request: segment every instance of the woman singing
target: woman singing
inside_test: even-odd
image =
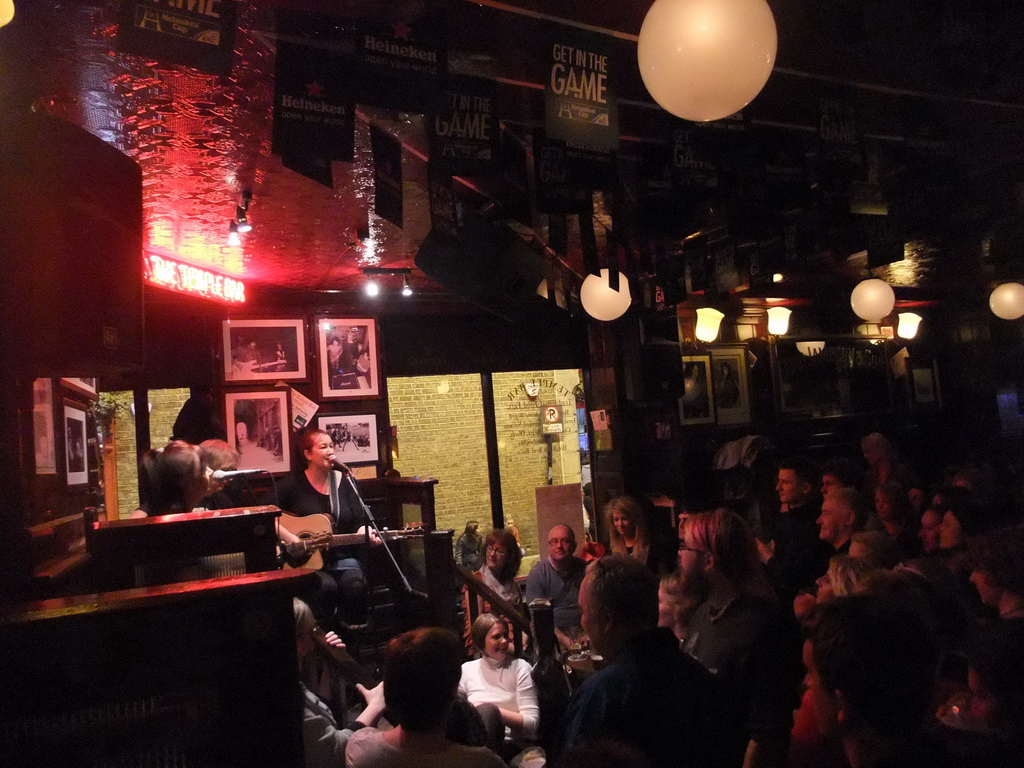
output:
[[[318,429],[308,428],[299,433],[297,440],[298,450],[305,464],[305,469],[294,471],[277,488],[277,505],[284,511],[299,518],[320,513],[329,517],[333,534],[357,533],[366,535],[367,527],[363,525],[359,499],[349,480],[334,466],[334,451],[330,434]],[[325,566],[318,572],[322,583],[314,605],[322,622],[328,622],[336,607],[341,622],[349,626],[366,623],[368,608],[367,587],[355,546],[330,549],[324,553]],[[301,539],[281,525],[279,533],[286,548]],[[369,530],[370,544],[380,543],[375,531]]]

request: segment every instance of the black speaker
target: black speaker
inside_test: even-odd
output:
[[[4,357],[36,375],[108,375],[140,367],[143,362],[142,181],[140,167],[123,153],[81,128],[43,114],[28,113],[0,121],[0,156],[4,159],[0,180],[0,254],[4,275],[1,284]]]

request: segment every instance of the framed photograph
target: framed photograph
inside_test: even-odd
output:
[[[75,392],[94,399],[98,397],[97,390],[97,378],[61,378],[61,384]]]
[[[66,476],[68,485],[80,485],[88,483],[88,458],[86,428],[86,412],[82,409],[65,403],[64,410],[64,420],[66,463]]]
[[[272,380],[302,380],[307,378],[305,329],[303,319],[243,319],[233,318],[222,321],[222,332],[224,381],[231,383],[239,383]]]
[[[710,347],[712,385],[717,425],[747,424],[751,420],[749,387],[748,386],[746,346],[741,345],[729,346]]]
[[[375,319],[363,319],[318,318],[316,327],[319,368],[319,386],[322,399],[370,398],[380,396],[380,370]]]
[[[941,410],[941,393],[937,368],[937,361],[925,362],[912,362],[909,367],[909,384],[911,388],[915,407],[920,410]]]
[[[317,427],[331,435],[336,458],[343,463],[358,463],[375,462],[379,460],[376,415],[372,414],[362,415],[327,415],[318,417]]]
[[[282,473],[290,470],[290,441],[287,390],[257,392],[233,392],[225,394],[225,412],[228,436],[228,441],[240,454],[238,469],[260,469],[275,473]]]
[[[52,475],[57,474],[57,463],[53,405],[53,391],[52,380],[47,378],[34,379],[33,386],[33,431],[34,437],[35,471],[37,475]]]
[[[679,417],[681,426],[714,423],[715,418],[714,402],[711,372],[711,359],[709,355],[682,355],[683,383],[683,395],[679,399]]]

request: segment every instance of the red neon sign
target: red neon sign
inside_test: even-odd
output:
[[[147,282],[152,285],[190,295],[203,297],[228,303],[245,303],[245,286],[243,282],[234,278],[218,274],[207,269],[184,263],[153,253],[146,253],[144,257],[144,275]]]

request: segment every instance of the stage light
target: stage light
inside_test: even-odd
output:
[[[364,290],[367,296],[376,297],[380,292],[380,287],[376,279],[371,277],[365,282]]]
[[[236,210],[237,228],[240,233],[247,233],[252,230],[252,226],[248,218],[246,209],[241,206],[237,206]]]
[[[410,283],[408,275],[405,275],[403,281],[402,296],[411,296],[413,293]]]
[[[229,226],[229,231],[226,242],[228,246],[241,246],[241,240],[239,234],[238,225],[236,221],[232,220]]]

